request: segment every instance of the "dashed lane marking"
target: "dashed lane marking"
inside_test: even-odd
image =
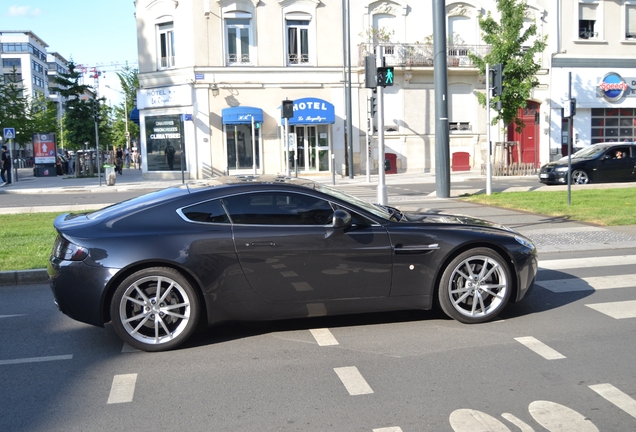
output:
[[[350,395],[361,395],[374,393],[369,385],[355,366],[350,367],[333,368],[334,370],[346,388]]]
[[[134,394],[137,376],[136,372],[135,374],[128,374],[116,375],[114,376],[107,404],[127,403],[132,402]]]
[[[567,358],[561,354],[540,341],[533,337],[519,337],[514,339],[531,350],[548,360],[565,359],[563,358]]]
[[[58,356],[51,356],[37,357],[16,359],[6,360],[0,360],[0,366],[5,365],[22,364],[27,363],[46,362],[50,361],[71,360],[73,357],[73,355],[60,355]]]
[[[399,427],[386,427],[384,428],[377,428],[372,430],[372,432],[402,432],[402,429]]]
[[[328,328],[323,328],[321,329],[310,329],[310,331],[316,340],[319,346],[328,346],[339,345],[338,341],[335,338]]]
[[[611,302],[592,304],[586,304],[586,306],[611,317],[617,319],[636,318],[636,300],[630,300],[632,301]]]
[[[633,417],[636,418],[636,401],[628,395],[612,385],[607,383],[603,384],[592,385],[588,387]]]

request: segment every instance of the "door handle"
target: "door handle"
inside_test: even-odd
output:
[[[274,242],[254,242],[250,243],[246,243],[245,246],[248,247],[252,246],[253,247],[264,246],[268,246],[272,247],[276,245],[275,244]]]

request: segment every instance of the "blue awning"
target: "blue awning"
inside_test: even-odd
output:
[[[324,124],[335,124],[335,110],[333,104],[321,99],[315,98],[303,98],[294,100],[293,102],[294,117],[289,119],[289,125]],[[284,124],[284,120],[281,120],[281,124]]]
[[[137,107],[135,106],[131,111],[129,117],[130,121],[134,122],[135,124],[139,125],[140,122],[139,117],[139,111]]]
[[[253,107],[243,106],[239,106],[235,107],[226,108],[222,110],[222,120],[223,124],[251,124],[253,117],[254,122],[263,123],[263,114],[262,109]]]

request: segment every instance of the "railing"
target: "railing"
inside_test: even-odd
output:
[[[384,43],[385,57],[387,67],[388,66],[433,67],[433,44],[410,44]],[[467,55],[470,53],[482,57],[490,53],[491,49],[490,45],[447,45],[447,67],[476,67]],[[374,52],[373,45],[369,43],[359,44],[359,52],[358,67],[364,67],[364,59],[366,55]]]
[[[161,57],[160,61],[161,67],[162,68],[171,68],[175,66],[175,56],[170,56],[166,57]]]

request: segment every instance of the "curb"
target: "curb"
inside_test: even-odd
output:
[[[0,286],[28,285],[29,284],[48,284],[48,274],[46,269],[36,269],[32,270],[5,271],[0,272]]]

